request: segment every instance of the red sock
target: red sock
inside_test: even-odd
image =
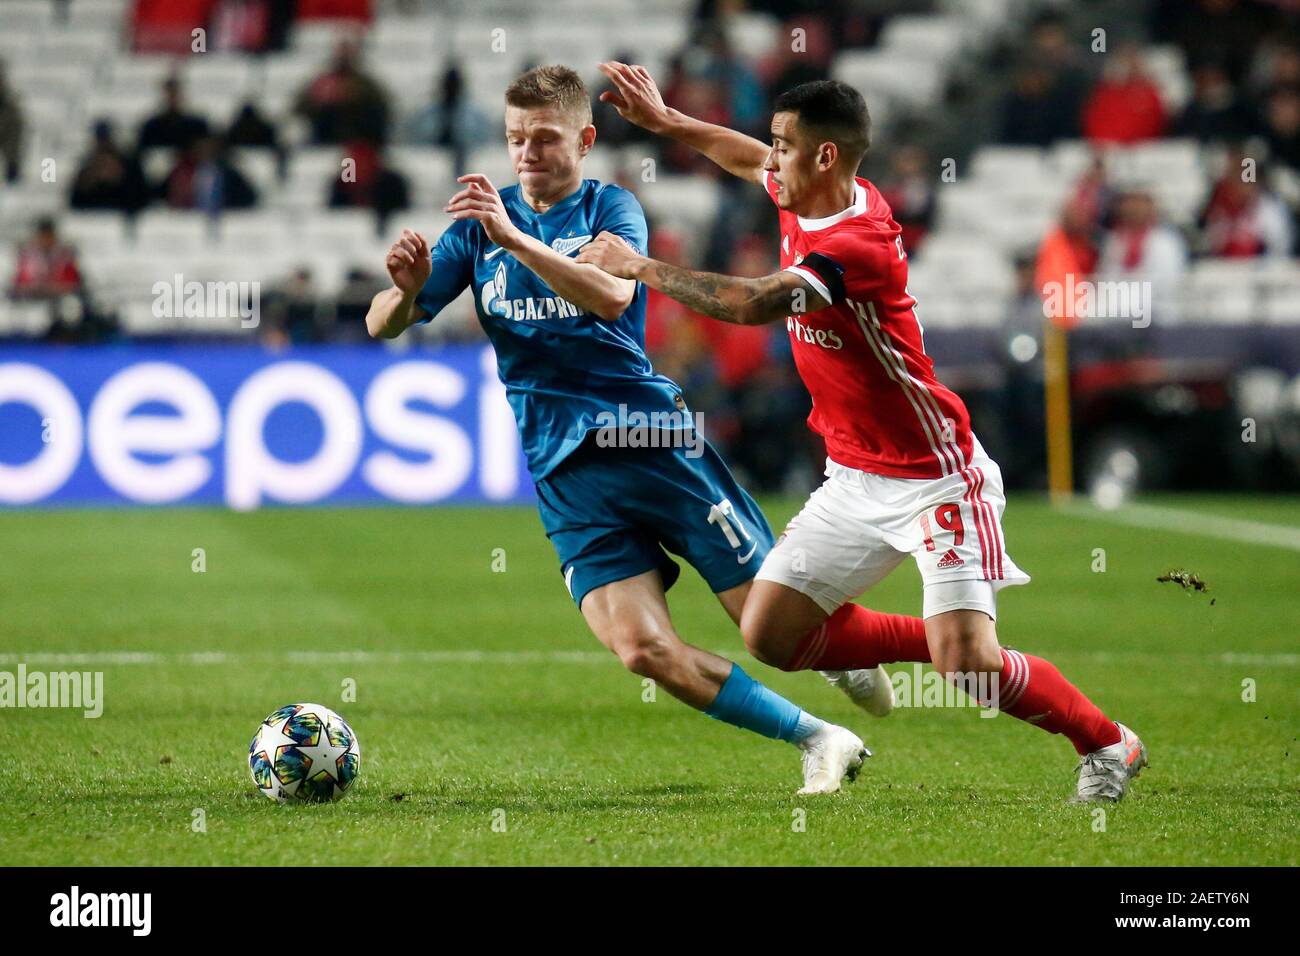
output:
[[[1002,652],[1003,668],[999,675],[999,710],[1053,733],[1066,735],[1080,755],[1093,752],[1118,741],[1121,737],[1117,725],[1106,717],[1104,713],[1062,675],[1058,669],[1047,660],[1004,648]]]
[[[805,636],[784,669],[790,671],[809,669],[826,670],[870,669],[882,663],[905,662],[927,662],[931,661],[923,620],[915,617],[877,612],[853,603],[842,606],[821,625]]]

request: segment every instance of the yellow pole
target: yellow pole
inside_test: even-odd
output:
[[[1066,504],[1073,494],[1073,476],[1070,413],[1070,393],[1068,343],[1068,333],[1054,319],[1048,318],[1044,324],[1044,362],[1046,429],[1048,472],[1048,488],[1051,502],[1055,505]]]

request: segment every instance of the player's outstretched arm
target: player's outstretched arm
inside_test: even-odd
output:
[[[666,106],[654,81],[643,67],[614,61],[598,63],[598,68],[615,85],[615,91],[606,91],[600,95],[600,100],[611,104],[623,118],[654,133],[672,138],[701,153],[728,172],[742,179],[762,185],[764,178],[764,165],[770,148],[760,141],[734,130],[699,120]]]
[[[382,291],[375,296],[366,317],[367,330],[373,338],[395,338],[419,318],[420,313],[415,304],[416,297],[431,274],[431,256],[428,244],[423,236],[410,230],[405,230],[390,249],[386,258],[386,268],[393,282],[393,288]]]
[[[745,325],[765,324],[792,315],[820,310],[830,304],[807,280],[792,272],[784,271],[757,278],[735,277],[686,269],[639,255],[618,236],[604,231],[578,254],[578,261],[593,264],[610,274],[640,281],[702,314],[729,323]]]

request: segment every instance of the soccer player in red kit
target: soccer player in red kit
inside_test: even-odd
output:
[[[997,591],[1029,580],[1006,553],[1000,520],[1005,504],[1000,470],[981,448],[962,400],[936,379],[907,283],[907,253],[890,209],[873,184],[855,174],[869,146],[869,118],[863,98],[852,86],[836,81],[807,82],[779,96],[774,106],[771,147],[727,128],[695,120],[665,106],[651,76],[641,67],[612,62],[600,66],[616,89],[601,95],[627,120],[695,148],[730,173],[763,186],[779,208],[782,271],[760,278],[738,278],[683,269],[640,256],[614,235],[601,234],[577,257],[615,275],[639,281],[713,318],[742,325],[785,320],[797,368],[814,401],[808,425],[826,439],[827,475],[765,561],[742,610],[741,631],[751,653],[781,669],[854,670],[896,661],[925,661],[984,703],[1070,740],[1082,757],[1075,801],[1119,800],[1146,762],[1146,748],[1131,730],[1111,720],[1047,660],[1000,646],[995,629]],[[881,629],[877,616],[852,602],[911,554],[922,574],[924,623],[899,615],[895,629]]]

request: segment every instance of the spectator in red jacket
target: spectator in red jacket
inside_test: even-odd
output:
[[[899,223],[904,246],[913,253],[918,250],[932,225],[935,213],[935,177],[926,154],[919,146],[906,145],[899,148],[892,157],[892,172],[879,189],[893,211],[895,220]]]
[[[1293,242],[1293,228],[1290,214],[1285,204],[1252,177],[1247,178],[1243,170],[1241,152],[1229,154],[1225,174],[1216,184],[1200,219],[1204,252],[1211,256],[1232,258],[1283,257],[1290,255]]]
[[[54,221],[48,218],[43,218],[37,222],[32,238],[19,249],[12,284],[12,294],[15,299],[35,300],[52,299],[81,291],[82,281],[74,249],[59,240]]]
[[[272,14],[270,0],[217,0],[210,17],[211,50],[218,51],[261,52],[268,48],[271,38],[271,24]]]
[[[344,143],[352,139],[363,139],[377,143],[386,142],[390,109],[388,95],[382,86],[360,67],[360,48],[354,39],[346,39],[339,42],[329,67],[305,86],[297,98],[294,111],[306,117],[311,126],[313,143],[322,144]]]
[[[378,215],[381,226],[391,212],[410,208],[409,184],[405,176],[387,165],[380,147],[368,141],[358,140],[344,145],[344,158],[352,160],[353,166],[343,174],[332,177],[328,203],[331,208],[372,208]]]
[[[1083,109],[1082,124],[1085,137],[1094,142],[1128,144],[1159,138],[1166,128],[1166,112],[1157,86],[1144,72],[1138,47],[1128,46],[1118,51],[1102,78],[1093,89]]]

